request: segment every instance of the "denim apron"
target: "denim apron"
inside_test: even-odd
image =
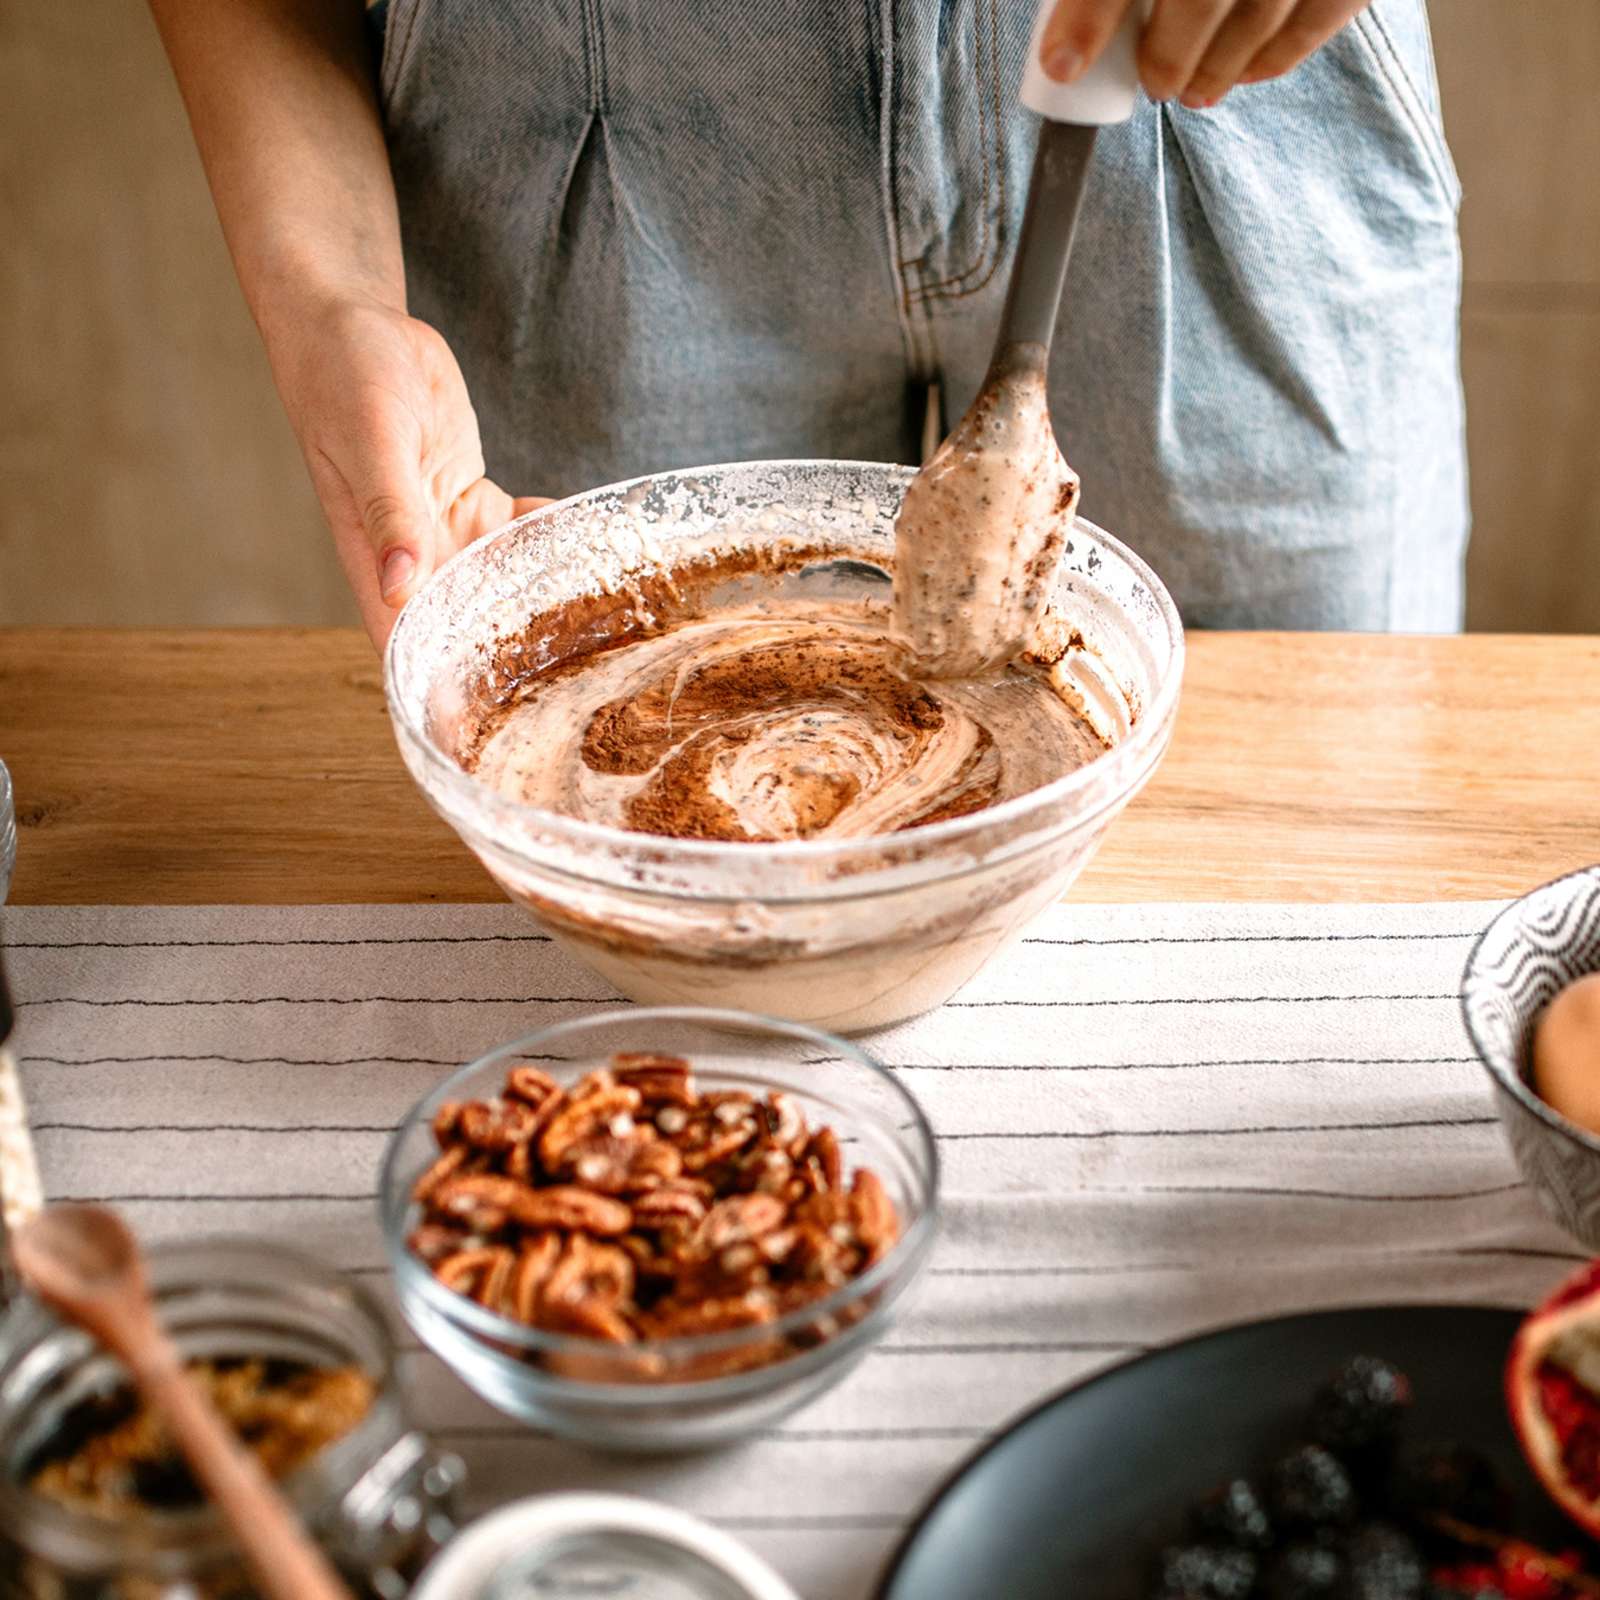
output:
[[[1006,285],[1037,125],[1016,103],[1034,0],[387,0],[378,29],[382,104],[401,211],[411,312],[440,328],[460,361],[479,417],[489,474],[513,492],[555,495],[654,470],[758,457],[825,456],[914,461],[932,385],[953,422],[981,382]],[[1447,630],[1460,626],[1467,519],[1459,341],[1458,183],[1442,136],[1424,0],[1378,0],[1328,46],[1286,79],[1237,91],[1210,113],[1148,103],[1101,136],[1064,297],[1051,368],[1052,411],[1065,454],[1083,478],[1083,510],[1151,561],[1192,625]]]

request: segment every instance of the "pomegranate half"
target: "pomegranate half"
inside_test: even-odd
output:
[[[1591,1536],[1600,1537],[1600,1263],[1597,1259],[1573,1274],[1524,1322],[1512,1344],[1505,1371],[1506,1402],[1524,1454],[1539,1479],[1561,1508]]]

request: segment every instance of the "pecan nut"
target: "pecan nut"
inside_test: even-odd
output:
[[[880,1178],[870,1169],[860,1168],[855,1172],[849,1198],[849,1212],[855,1235],[866,1249],[868,1265],[874,1264],[885,1256],[899,1237],[898,1213]]]
[[[468,1146],[490,1153],[504,1153],[529,1140],[538,1127],[538,1112],[521,1100],[505,1100],[468,1103],[461,1108],[457,1117],[455,1131]]]
[[[576,1143],[566,1150],[558,1173],[605,1195],[641,1194],[681,1175],[682,1157],[674,1145],[658,1139],[643,1129],[637,1129],[623,1137],[605,1133]]]
[[[544,1286],[552,1273],[561,1252],[561,1237],[552,1232],[534,1236],[524,1244],[518,1257],[509,1292],[510,1312],[518,1321],[531,1325],[536,1322]]]
[[[690,1064],[681,1057],[640,1053],[623,1053],[613,1058],[612,1067],[617,1081],[638,1091],[645,1107],[653,1112],[665,1106],[689,1107],[695,1103],[696,1096],[692,1085]]]
[[[545,1125],[537,1140],[539,1157],[546,1169],[554,1173],[562,1169],[571,1148],[606,1130],[621,1137],[631,1130],[633,1114],[641,1107],[641,1097],[638,1090],[624,1085],[604,1084],[567,1101]]]
[[[425,1204],[443,1182],[458,1171],[468,1159],[471,1153],[466,1145],[454,1145],[444,1149],[436,1159],[416,1181],[411,1195],[416,1202]]]
[[[545,1110],[562,1096],[562,1090],[555,1079],[538,1067],[524,1063],[509,1070],[504,1091],[506,1095],[525,1103],[537,1111]]]
[[[707,1213],[706,1200],[694,1190],[682,1184],[674,1183],[659,1187],[637,1197],[633,1202],[634,1226],[647,1230],[682,1228],[698,1223]]]
[[[761,1193],[753,1193],[723,1199],[711,1207],[692,1235],[693,1248],[706,1253],[714,1253],[755,1239],[778,1228],[786,1219],[787,1209],[778,1197]]]
[[[434,1193],[431,1207],[446,1216],[468,1219],[486,1214],[508,1220],[528,1229],[580,1230],[603,1235],[621,1234],[629,1227],[633,1216],[629,1207],[621,1202],[570,1184],[537,1189],[507,1177],[490,1174],[471,1174],[445,1180]],[[483,1232],[500,1231],[496,1228],[480,1228]]]

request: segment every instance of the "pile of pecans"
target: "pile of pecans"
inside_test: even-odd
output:
[[[886,1256],[900,1234],[896,1209],[877,1174],[860,1166],[846,1183],[838,1137],[826,1125],[813,1130],[789,1095],[699,1090],[687,1060],[663,1054],[620,1054],[567,1089],[532,1064],[512,1067],[500,1098],[441,1105],[432,1125],[441,1153],[415,1184],[412,1196],[423,1214],[407,1243],[445,1286],[518,1323],[598,1341],[592,1356],[544,1356],[544,1363],[572,1375],[619,1382],[698,1379],[769,1363],[836,1333],[843,1316],[821,1317],[798,1331],[673,1363],[637,1347],[643,1342],[756,1328],[827,1297]]]

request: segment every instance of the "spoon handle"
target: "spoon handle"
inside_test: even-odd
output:
[[[990,369],[997,372],[1012,346],[1033,345],[1048,353],[1098,130],[1097,126],[1048,121],[1041,126],[1017,248]]]
[[[162,1415],[194,1475],[221,1512],[268,1600],[353,1600],[349,1590],[304,1530],[254,1455],[245,1448],[183,1366],[179,1352],[152,1316],[134,1348],[123,1349],[136,1381],[149,1403]]]

